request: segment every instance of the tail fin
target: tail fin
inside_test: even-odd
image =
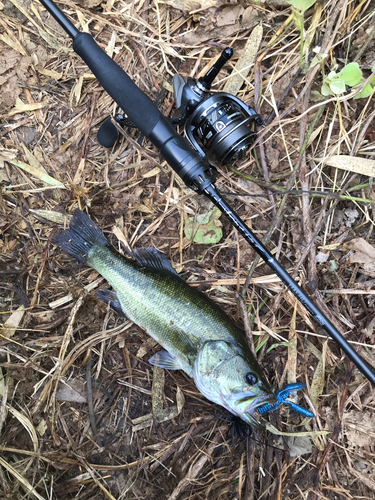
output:
[[[100,229],[91,219],[87,214],[77,209],[74,214],[70,224],[69,229],[63,230],[59,230],[52,238],[54,244],[62,249],[74,257],[82,263],[86,262],[89,253],[91,249],[95,244],[100,245],[109,245],[108,241]]]

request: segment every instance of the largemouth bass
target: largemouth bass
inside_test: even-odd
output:
[[[198,389],[206,398],[224,407],[255,428],[263,428],[253,413],[258,406],[274,402],[275,398],[262,370],[247,344],[244,332],[209,298],[183,281],[163,254],[154,248],[137,250],[133,253],[137,262],[123,256],[113,249],[97,225],[83,212],[77,209],[71,221],[69,229],[58,231],[53,238],[53,242],[75,258],[93,268],[107,280],[115,291],[102,290],[97,293],[98,297],[109,303],[119,313],[127,317],[143,329],[165,349],[149,359],[151,364],[168,369],[181,369],[193,378]]]

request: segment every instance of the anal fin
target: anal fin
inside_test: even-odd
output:
[[[96,296],[101,300],[103,300],[106,304],[110,304],[110,307],[114,309],[119,315],[126,318],[127,317],[123,311],[121,307],[121,305],[118,299],[116,292],[106,289],[101,289],[96,292]]]

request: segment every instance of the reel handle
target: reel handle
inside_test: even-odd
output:
[[[97,133],[97,138],[99,143],[103,146],[107,148],[112,148],[115,144],[118,139],[119,135],[118,130],[112,122],[111,117],[109,117],[102,123]],[[117,122],[121,127],[125,127],[135,128],[135,124],[131,120],[120,113],[114,117],[115,122]]]
[[[233,50],[231,47],[227,47],[222,53],[216,63],[210,68],[206,74],[198,80],[207,90],[211,87],[212,83],[227,61],[230,60],[233,55]]]

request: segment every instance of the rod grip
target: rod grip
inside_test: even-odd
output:
[[[133,121],[135,125],[145,136],[149,135],[159,120],[161,115],[160,111],[156,108],[152,102],[146,95],[131,79],[122,68],[105,53],[98,45],[90,34],[86,33],[80,33],[73,39],[73,50],[84,60],[99,82],[106,91],[123,110],[129,118]]]

